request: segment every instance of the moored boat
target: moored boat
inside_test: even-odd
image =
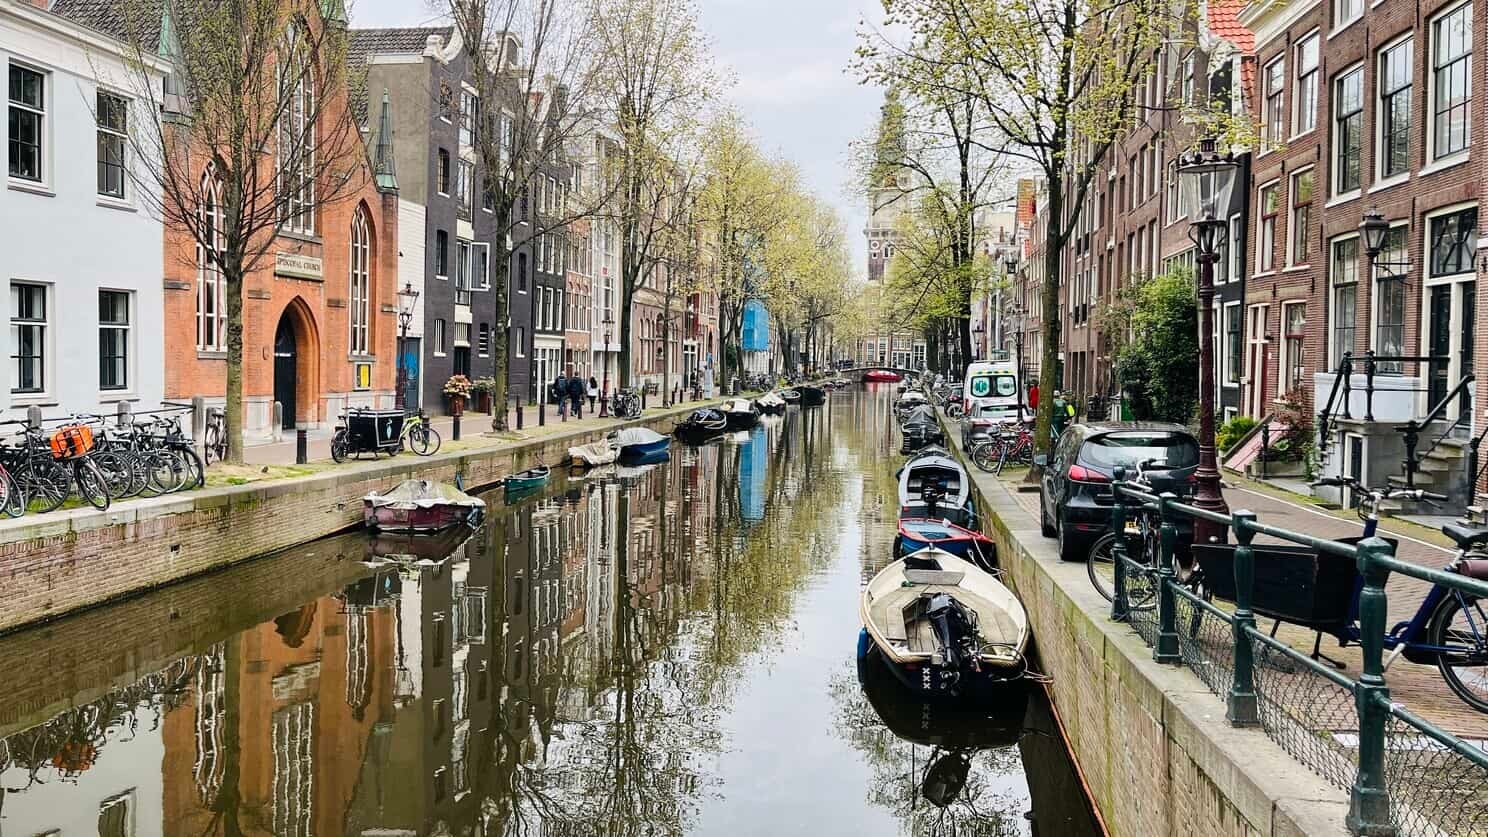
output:
[[[502,482],[506,491],[510,493],[523,492],[533,490],[546,484],[551,474],[551,469],[543,464],[506,477]]]
[[[866,383],[874,383],[878,382],[887,383],[894,383],[902,381],[902,376],[898,373],[887,370],[870,370],[863,373],[862,377],[862,381]]]
[[[755,426],[759,420],[759,412],[750,400],[742,398],[737,398],[726,401],[722,408],[727,420],[727,429],[731,431],[748,430]]]
[[[800,393],[802,406],[819,406],[825,403],[826,397],[826,391],[820,387],[807,385],[798,388]]]
[[[942,448],[932,446],[925,449],[909,460],[898,472],[900,519],[915,518],[944,519],[961,526],[969,525],[974,515],[970,490],[970,480],[964,468]]]
[[[448,527],[441,531],[429,534],[418,534],[407,532],[381,532],[368,539],[365,552],[365,561],[370,564],[396,563],[405,564],[435,564],[445,561],[459,548],[470,539],[476,530],[472,527],[462,525]]]
[[[388,532],[434,532],[459,524],[477,525],[484,513],[485,501],[469,495],[451,485],[418,479],[405,481],[386,493],[374,492],[364,497],[364,523],[371,529]]]
[[[595,467],[612,463],[619,457],[620,449],[611,439],[606,438],[587,445],[572,447],[568,449],[571,464],[584,468]]]
[[[947,551],[988,571],[995,569],[997,557],[996,543],[982,534],[941,519],[913,518],[904,518],[899,520],[898,531],[894,544],[894,556],[898,558],[931,546]]]
[[[976,693],[990,685],[1021,676],[1026,668],[1024,652],[1029,636],[1027,614],[1015,595],[992,575],[943,550],[931,546],[892,563],[871,580],[860,595],[860,617],[874,647],[890,670],[912,691],[927,696],[958,697]]]
[[[773,414],[777,415],[785,413],[787,403],[778,392],[769,392],[756,399],[754,403],[756,408],[763,414]]]
[[[614,442],[618,446],[621,458],[628,460],[667,451],[670,444],[670,438],[648,428],[641,427],[623,428],[614,435]]]
[[[727,416],[718,410],[706,408],[694,411],[674,426],[673,433],[676,437],[690,444],[696,444],[726,432],[728,424]]]
[[[781,398],[789,404],[801,404],[802,395],[798,389],[788,389],[780,392]]]

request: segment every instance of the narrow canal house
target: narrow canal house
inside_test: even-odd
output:
[[[294,428],[327,428],[349,405],[392,406],[395,375],[397,185],[377,185],[367,149],[360,143],[335,145],[348,159],[306,164],[325,173],[293,195],[276,227],[270,253],[245,275],[242,301],[244,434],[247,439],[269,439]],[[202,395],[210,406],[225,404],[227,352],[226,286],[213,254],[198,246],[188,230],[166,227],[163,244],[165,395],[180,402]],[[347,118],[348,90],[333,90],[323,103],[311,103],[309,84],[296,89],[303,102],[294,112],[316,114],[318,124],[289,126],[323,154],[327,138],[339,136]],[[55,0],[53,12],[119,36],[127,35],[126,9],[108,0]],[[183,128],[173,139],[201,161],[198,212],[209,219],[223,210],[223,186],[207,153]],[[345,9],[335,0],[296,6],[308,26],[340,36],[346,27]],[[190,126],[190,107],[184,95],[165,96],[166,118]],[[168,19],[141,39],[145,53],[172,49],[160,36],[173,24]],[[346,173],[346,182],[330,183],[330,170]],[[265,160],[264,182],[273,182],[272,161]]]
[[[1472,141],[1483,129],[1483,103],[1473,81],[1483,60],[1481,14],[1470,0],[1380,0],[1367,9],[1363,0],[1293,3],[1264,1],[1247,4],[1238,19],[1255,33],[1258,66],[1252,94],[1262,133],[1250,183],[1255,212],[1251,267],[1246,294],[1246,412],[1258,417],[1278,412],[1280,399],[1291,391],[1329,422],[1321,466],[1326,473],[1354,473],[1372,485],[1402,475],[1403,446],[1399,423],[1424,417],[1439,404],[1441,420],[1421,435],[1420,452],[1433,447],[1432,461],[1416,477],[1417,484],[1467,500],[1465,439],[1482,431],[1478,419],[1488,393],[1446,398],[1468,375],[1488,373],[1488,350],[1478,329],[1479,285],[1479,186],[1485,160],[1473,158]],[[1375,365],[1373,421],[1365,421],[1363,392],[1355,392],[1347,419],[1333,387],[1346,352],[1358,357],[1368,351],[1391,357],[1433,357],[1431,363],[1391,360]],[[1366,211],[1377,208],[1389,228],[1373,271],[1358,229]],[[1350,384],[1363,391],[1369,377],[1357,362]]]
[[[6,418],[20,418],[33,405],[49,416],[77,412],[112,413],[121,401],[140,409],[156,409],[165,392],[165,311],[159,278],[163,272],[162,225],[152,207],[158,203],[158,187],[145,169],[159,166],[129,141],[129,131],[140,121],[157,118],[138,90],[145,79],[157,89],[168,67],[150,60],[142,76],[127,45],[108,37],[94,21],[76,21],[43,10],[46,4],[8,3],[0,4],[0,62],[7,76],[6,171],[0,197],[5,243],[0,249],[0,272],[8,285],[10,327],[6,353],[11,359],[0,372]]]

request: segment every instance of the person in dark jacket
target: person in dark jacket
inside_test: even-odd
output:
[[[576,419],[582,419],[583,402],[586,392],[585,381],[576,375],[567,379],[567,394],[571,402],[572,413]]]
[[[560,418],[566,417],[568,399],[567,398],[567,385],[563,374],[560,370],[555,377],[554,381],[550,387],[551,400],[558,405]]]

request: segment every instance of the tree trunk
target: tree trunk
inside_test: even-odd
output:
[[[244,455],[243,349],[243,273],[241,257],[230,259],[235,263],[222,265],[226,295],[227,331],[227,350],[224,420],[228,443],[227,461],[231,464],[242,464]]]
[[[1051,438],[1054,392],[1057,385],[1058,360],[1061,332],[1058,297],[1063,236],[1058,228],[1063,214],[1062,176],[1056,171],[1045,175],[1049,175],[1048,202],[1048,221],[1044,239],[1041,328],[1043,343],[1040,364],[1040,393],[1035,432],[1035,451],[1047,454],[1052,453]]]
[[[495,385],[492,396],[493,403],[491,429],[499,433],[508,429],[508,413],[511,351],[509,343],[510,337],[509,290],[511,251],[507,244],[506,232],[509,228],[511,212],[509,203],[502,201],[506,206],[498,209],[496,222],[497,236],[493,294],[494,302],[493,327],[496,333],[492,343]]]

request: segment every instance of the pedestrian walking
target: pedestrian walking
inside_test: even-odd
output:
[[[567,395],[571,403],[572,413],[576,419],[582,419],[582,405],[586,390],[585,382],[578,375],[568,378],[567,385]]]
[[[599,384],[595,377],[591,376],[588,381],[587,390],[587,395],[591,412],[595,411],[596,402],[599,392]]]
[[[557,403],[559,414],[561,419],[566,419],[567,409],[567,400],[566,396],[567,392],[565,379],[561,370],[556,376],[551,388],[552,399]]]

